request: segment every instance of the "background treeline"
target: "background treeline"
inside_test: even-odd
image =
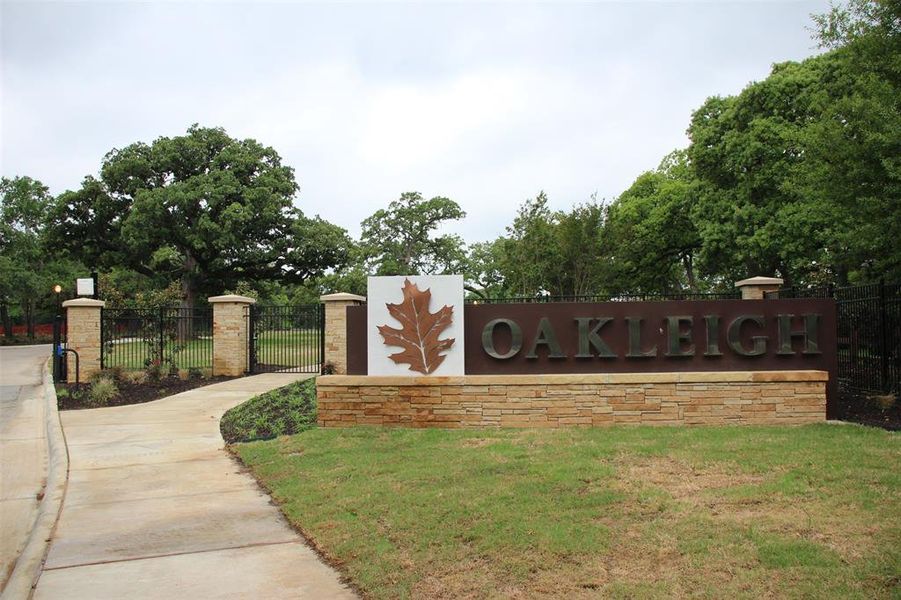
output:
[[[0,230],[0,314],[7,335],[14,320],[31,324],[54,311],[53,284],[62,283],[70,296],[74,277],[100,270],[104,295],[111,303],[197,306],[208,295],[236,291],[278,303],[307,303],[332,290],[365,293],[365,274],[463,273],[473,296],[602,295],[728,291],[736,280],[755,275],[780,275],[791,285],[847,284],[901,276],[901,1],[856,0],[814,18],[815,35],[824,52],[804,61],[775,64],[770,75],[734,96],[712,96],[692,114],[688,128],[689,146],[666,155],[656,169],[643,173],[618,197],[609,201],[591,198],[564,211],[552,210],[544,192],[522,204],[502,237],[468,245],[458,236],[439,233],[466,214],[453,199],[407,193],[363,221],[360,240],[353,240],[343,228],[303,213],[293,205],[298,188],[292,168],[284,164],[275,150],[256,141],[231,139],[223,129],[193,126],[183,135],[113,150],[104,157],[98,175],[86,177],[79,189],[53,197],[38,180],[22,176],[1,181],[3,221]]]

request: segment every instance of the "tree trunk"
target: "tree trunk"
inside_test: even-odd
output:
[[[35,329],[34,300],[30,299],[26,301],[25,308],[26,327],[27,335],[30,340],[34,340],[35,336]]]
[[[698,292],[696,279],[693,267],[693,260],[691,254],[684,254],[682,260],[690,290],[693,294]]]
[[[186,273],[182,278],[181,285],[183,295],[178,316],[177,333],[179,343],[183,344],[193,339],[194,335],[193,319],[196,300],[196,286],[193,277],[190,273]],[[189,259],[186,263],[186,267],[194,261]]]
[[[8,304],[7,300],[0,301],[0,322],[1,320],[4,331],[4,337],[12,337],[13,333],[12,325],[12,321],[9,315]]]

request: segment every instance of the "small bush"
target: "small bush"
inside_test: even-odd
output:
[[[202,369],[197,367],[190,367],[187,372],[187,380],[199,380],[204,378],[204,374]]]
[[[336,368],[334,364],[330,361],[324,363],[321,369],[321,375],[328,375],[335,374]]]
[[[94,383],[102,379],[107,379],[117,384],[119,384],[127,380],[127,371],[121,366],[113,366],[115,367],[106,368],[94,374],[90,377],[90,382]]]
[[[158,363],[152,363],[146,367],[145,372],[145,380],[151,382],[158,382],[162,379],[163,373],[162,366]]]
[[[115,381],[109,378],[99,378],[92,384],[88,393],[88,398],[90,405],[97,407],[105,406],[114,398],[118,395],[119,391]]]
[[[314,427],[316,423],[316,394],[315,379],[309,379],[279,388],[255,397],[225,413],[221,419],[220,428],[223,439],[228,443],[243,442],[273,438],[282,435],[294,434]]]
[[[147,379],[147,375],[146,371],[126,371],[123,376],[123,382],[128,384],[139,385],[144,383]]]

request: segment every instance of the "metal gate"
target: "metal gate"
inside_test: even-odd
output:
[[[101,369],[116,368],[127,370],[158,369],[161,375],[174,375],[195,370],[208,375],[212,373],[213,366],[212,309],[206,307],[193,309],[169,307],[139,308],[101,309]]]
[[[291,306],[251,305],[247,310],[248,330],[248,373],[276,372],[294,372],[317,373],[321,371],[324,353],[324,305],[320,304]]]
[[[838,376],[848,387],[875,393],[901,393],[901,284],[880,283],[845,287],[799,288],[782,288],[778,293],[779,298],[796,298],[813,297],[832,298],[836,300],[837,318]]]

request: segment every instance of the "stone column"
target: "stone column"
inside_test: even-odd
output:
[[[743,300],[748,300],[765,299],[765,292],[776,292],[776,295],[769,296],[773,298],[778,298],[778,290],[783,286],[783,279],[771,277],[756,276],[736,282],[734,286],[741,290],[741,295]]]
[[[62,305],[66,311],[67,330],[66,339],[66,347],[78,353],[78,369],[76,369],[76,357],[71,353],[67,353],[67,383],[74,383],[77,375],[79,382],[84,382],[101,370],[101,354],[102,350],[101,329],[101,310],[106,305],[103,301],[86,298],[78,298],[65,301]]]
[[[248,370],[248,350],[249,312],[250,306],[256,302],[253,298],[236,295],[224,295],[207,298],[213,308],[213,375],[224,376],[241,376]]]
[[[347,374],[347,340],[346,307],[362,304],[366,301],[365,297],[347,293],[335,293],[319,297],[325,306],[325,354],[323,358],[324,364],[332,363],[334,370],[334,374]]]

